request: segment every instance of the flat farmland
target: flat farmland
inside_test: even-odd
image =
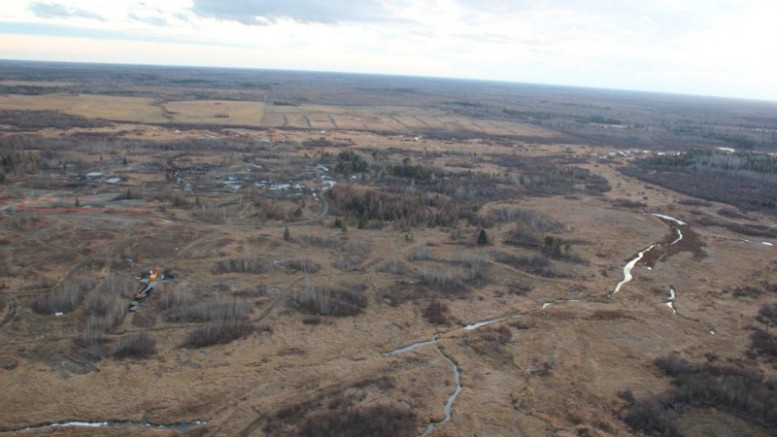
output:
[[[54,94],[42,96],[10,95],[4,96],[0,100],[0,110],[19,110],[38,111],[51,110],[89,118],[98,118],[111,120],[132,121],[152,123],[166,122],[162,108],[153,105],[155,99],[134,97],[91,95],[74,95]]]
[[[117,121],[163,124],[242,126],[261,128],[281,128],[327,130],[359,130],[414,135],[422,135],[428,131],[444,132],[456,135],[471,133],[498,136],[529,136],[541,138],[559,138],[561,134],[544,128],[517,122],[481,120],[462,115],[453,114],[441,109],[393,106],[364,106],[360,107],[329,105],[301,105],[297,106],[271,105],[256,101],[206,100],[179,100],[163,102],[151,98],[119,96],[53,94],[42,96],[8,95],[0,99],[0,110],[55,111],[87,118]]]
[[[173,121],[183,123],[241,125],[261,126],[266,106],[262,102],[239,101],[196,100],[194,101],[174,101],[161,104]]]
[[[420,134],[428,130],[437,130],[449,132],[472,132],[500,136],[510,135],[531,136],[546,138],[559,137],[559,133],[524,123],[477,120],[469,117],[449,114],[445,111],[436,109],[398,107],[394,106],[351,107],[320,105],[302,105],[298,106],[266,106],[263,128],[286,127],[322,130],[367,130],[406,134]]]

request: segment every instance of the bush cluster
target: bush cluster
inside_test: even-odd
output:
[[[204,302],[173,308],[164,314],[165,321],[176,323],[219,321],[220,320],[244,320],[249,317],[254,307],[248,303],[239,301],[225,301],[220,301]]]
[[[448,305],[438,300],[433,300],[435,301],[430,302],[423,311],[423,316],[429,323],[439,325],[447,325],[449,322],[447,317],[449,310]]]
[[[74,310],[81,301],[85,293],[94,288],[95,282],[91,276],[80,276],[78,277],[65,279],[59,286],[35,299],[32,305],[32,309],[39,314],[46,314],[50,315],[59,312],[64,313],[68,313]]]
[[[296,271],[300,271],[313,274],[318,272],[320,270],[321,266],[310,259],[311,258],[296,258],[284,260],[279,263],[285,268]]]
[[[356,287],[353,289],[318,289],[311,287],[294,295],[292,303],[305,312],[316,315],[347,316],[351,316],[359,314],[367,307],[367,299],[364,292],[364,287]]]
[[[416,414],[408,408],[385,405],[376,405],[372,406],[353,407],[346,409],[338,409],[318,413],[310,416],[300,423],[296,431],[296,436],[302,437],[306,436],[329,437],[396,437],[414,435],[416,431]]]
[[[254,332],[255,328],[252,324],[235,320],[225,320],[221,319],[210,322],[207,326],[198,329],[190,333],[185,339],[182,346],[188,348],[200,348],[220,344],[225,344],[238,339],[246,337]]]
[[[708,363],[697,364],[675,357],[664,357],[656,360],[655,365],[666,375],[673,379],[674,388],[662,394],[633,402],[625,413],[624,420],[634,429],[653,435],[672,437],[687,437],[677,425],[677,412],[679,407],[710,406],[741,416],[758,423],[769,429],[777,429],[777,380],[765,380],[760,374],[749,370],[724,366],[716,366]]]
[[[114,358],[119,360],[131,358],[132,359],[143,359],[148,358],[156,354],[156,341],[146,333],[141,333],[124,337],[117,346],[113,354]]]
[[[238,273],[261,274],[266,273],[269,269],[269,263],[264,259],[253,257],[255,258],[249,258],[229,259],[223,260],[217,263],[214,269],[215,273]]]

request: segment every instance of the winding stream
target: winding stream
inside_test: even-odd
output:
[[[425,437],[434,431],[438,425],[442,424],[450,420],[452,416],[452,410],[453,404],[460,393],[462,389],[461,382],[461,371],[457,364],[440,349],[435,337],[434,342],[435,350],[447,361],[450,363],[455,378],[456,386],[453,393],[448,397],[444,407],[444,418],[439,421],[433,421],[429,423],[423,433],[417,437]]]
[[[683,221],[673,217],[667,215],[655,213],[653,213],[649,215],[651,215],[665,220],[670,221],[682,226],[687,225],[687,223]]]
[[[78,421],[58,422],[31,426],[14,430],[7,430],[3,432],[36,430],[50,428],[62,428],[66,427],[83,428],[122,427],[141,427],[150,429],[171,430],[185,432],[200,426],[204,425],[208,422],[204,420],[197,420],[190,422],[184,422],[165,425],[161,424],[155,424],[145,420],[141,421],[101,421],[97,422],[85,421]]]
[[[648,252],[653,249],[663,245],[656,243],[649,246],[645,249],[639,252],[636,257],[630,260],[623,268],[623,278],[616,286],[614,290],[610,293],[610,297],[612,297],[619,292],[624,285],[633,279],[632,270],[636,265],[644,256]],[[667,215],[652,213],[650,215],[675,223],[680,226],[688,225],[683,221]],[[668,244],[669,246],[677,244],[684,238],[680,228],[674,228],[678,235],[675,240]],[[671,308],[674,310],[673,303]]]
[[[485,326],[518,316],[514,314],[515,315],[510,315],[478,322],[464,326],[462,329],[468,331],[475,330],[481,327]]]
[[[623,269],[624,275],[624,279],[618,283],[613,291],[610,295],[611,297],[618,293],[622,287],[624,285],[632,280],[633,278],[631,271],[647,252],[658,246],[654,244],[638,253],[638,254],[635,258],[631,260],[625,265]]]
[[[393,356],[409,352],[421,347],[432,344],[436,344],[437,340],[437,336],[436,335],[430,340],[413,343],[407,346],[402,347],[392,351],[382,353],[382,356],[386,357]]]
[[[380,353],[384,357],[388,357],[395,356],[413,351],[424,346],[433,345],[440,356],[442,356],[451,366],[456,384],[454,391],[447,398],[444,408],[444,416],[442,420],[429,422],[423,433],[417,437],[426,437],[435,430],[437,426],[450,420],[452,416],[452,412],[453,405],[456,399],[462,391],[461,380],[461,370],[455,362],[440,349],[438,342],[440,335],[436,333],[431,339],[420,341],[386,352]],[[459,329],[466,331],[473,331],[482,327],[512,318],[521,316],[520,312],[492,319],[485,320],[466,325]]]

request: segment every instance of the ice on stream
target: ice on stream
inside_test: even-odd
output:
[[[646,253],[657,246],[654,244],[645,249],[638,254],[635,258],[629,261],[623,269],[624,273],[624,279],[619,282],[616,286],[614,290],[611,294],[612,296],[619,292],[623,285],[629,282],[633,279],[631,272],[636,265],[643,257],[645,253]]]
[[[123,427],[140,427],[164,430],[172,430],[185,432],[193,428],[207,424],[206,420],[197,420],[190,422],[175,423],[168,425],[157,424],[151,423],[145,420],[141,421],[76,421],[59,422],[36,426],[31,426],[20,430],[23,431],[29,431],[50,428],[62,428],[66,427],[83,428]]]
[[[658,217],[665,220],[670,221],[682,226],[687,225],[687,223],[683,221],[673,217],[667,215],[656,213],[652,213],[651,215]]]
[[[429,340],[413,343],[409,345],[405,346],[389,352],[382,353],[382,356],[386,357],[393,356],[409,352],[421,347],[432,344],[436,344],[437,338],[435,337]]]
[[[466,325],[463,329],[469,331],[477,329],[481,327],[485,326],[505,320],[510,317],[500,317],[500,318],[488,320]]]
[[[673,314],[677,314],[677,311],[675,306],[674,303],[676,297],[676,293],[673,287],[670,287],[669,292],[669,296],[667,297],[667,301],[663,304],[665,305],[672,309],[673,313]]]

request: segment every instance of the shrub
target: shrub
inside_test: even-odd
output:
[[[291,303],[306,312],[318,315],[345,316],[351,316],[359,314],[364,311],[367,305],[367,299],[364,293],[364,287],[362,286],[355,289],[316,289],[311,287],[295,295]]]
[[[462,266],[463,270],[461,275],[463,280],[468,281],[478,281],[483,279],[490,262],[490,258],[488,254],[484,252],[476,253],[465,251],[458,251],[455,256],[454,261]]]
[[[164,314],[165,321],[174,323],[201,322],[225,320],[243,320],[247,319],[253,310],[253,306],[247,303],[238,301],[216,301],[212,302],[204,302],[171,309]]]
[[[318,272],[320,270],[321,266],[313,261],[309,258],[296,258],[294,259],[284,260],[279,263],[282,267],[296,271],[300,271],[313,274]]]
[[[656,435],[664,437],[687,437],[679,429],[675,422],[676,415],[672,410],[668,410],[657,400],[644,400],[636,403],[629,408],[623,420],[634,430],[641,430],[647,434]]]
[[[457,287],[461,285],[460,281],[451,269],[441,269],[429,268],[427,269],[421,269],[420,276],[421,280],[428,285],[447,287]]]
[[[308,416],[297,426],[296,436],[337,437],[395,437],[413,435],[417,432],[417,416],[410,408],[384,405],[376,405],[374,406],[353,407],[346,409],[340,408],[322,412]]]
[[[558,276],[554,270],[550,260],[548,257],[542,254],[532,255],[514,255],[500,252],[495,254],[495,259],[496,261],[527,272],[547,277],[554,277]]]
[[[761,290],[754,287],[748,286],[744,286],[742,287],[738,287],[732,291],[733,296],[738,297],[743,297],[756,298],[761,296],[762,292]]]
[[[95,284],[94,279],[89,276],[84,276],[73,279],[66,279],[57,287],[51,291],[38,297],[32,304],[32,309],[39,314],[54,314],[58,312],[68,313],[74,310],[81,301],[84,294],[93,288]]]
[[[405,272],[406,268],[404,264],[400,261],[398,257],[392,257],[377,264],[376,269],[377,271],[387,273],[401,274]]]
[[[365,405],[374,397],[369,394],[379,392],[382,399],[387,400],[392,399],[396,396],[397,384],[395,379],[390,377],[379,377],[357,381],[347,387],[321,390],[315,397],[282,407],[264,421],[263,431],[268,437],[317,436],[404,436],[417,434],[419,424],[414,412],[404,405],[386,404],[377,404]],[[279,355],[304,355],[306,351],[296,348],[279,351]]]
[[[665,375],[672,377],[674,387],[663,394],[634,402],[623,418],[633,429],[656,435],[667,436],[686,436],[678,428],[676,422],[678,408],[701,407],[712,407],[738,415],[759,423],[769,429],[777,429],[777,380],[764,380],[759,373],[745,369],[726,366],[718,366],[708,363],[692,363],[676,357],[667,357],[656,359],[655,364]]]
[[[757,328],[751,335],[751,344],[747,353],[749,357],[763,356],[768,362],[777,359],[777,338],[765,331]]]
[[[432,259],[430,255],[427,248],[423,246],[419,246],[414,248],[411,254],[410,259],[413,261],[427,260]]]
[[[114,358],[120,360],[129,358],[132,359],[143,359],[148,358],[156,354],[156,341],[146,333],[141,333],[124,337],[119,343],[113,355]]]
[[[110,275],[103,280],[99,287],[99,291],[103,293],[120,296],[124,298],[130,298],[132,297],[137,286],[135,280],[126,276]]]
[[[214,269],[215,273],[240,273],[261,274],[266,273],[269,269],[269,263],[262,259],[254,257],[255,258],[249,258],[231,259],[223,260],[217,263]]]
[[[164,311],[172,308],[185,306],[191,303],[194,299],[194,295],[187,283],[171,283],[169,282],[164,284],[164,290],[159,295],[158,304],[160,309]]]
[[[353,242],[349,242],[340,248],[337,253],[334,267],[340,270],[353,270],[363,263],[370,253],[370,247],[364,244]]]
[[[760,309],[756,319],[760,322],[765,324],[769,324],[777,326],[777,302],[773,302],[769,304],[764,304]]]
[[[85,301],[84,308],[84,313],[88,316],[87,325],[87,330],[96,333],[105,333],[110,331],[118,325],[123,320],[127,313],[127,302],[119,297],[107,295],[103,293],[94,293]]]
[[[201,348],[213,345],[221,344],[225,344],[238,339],[246,337],[252,333],[255,329],[252,324],[245,322],[222,320],[214,320],[206,326],[198,329],[190,333],[183,342],[182,347],[191,348]]]
[[[612,201],[613,205],[617,207],[630,208],[646,208],[647,204],[643,202],[633,200],[624,198],[619,198]]]
[[[304,241],[304,242],[312,246],[320,248],[339,248],[346,243],[340,238],[322,236],[312,235],[307,235],[300,238]]]
[[[449,310],[447,305],[439,300],[436,300],[429,303],[423,312],[423,316],[430,324],[444,325],[448,324],[447,314]]]

